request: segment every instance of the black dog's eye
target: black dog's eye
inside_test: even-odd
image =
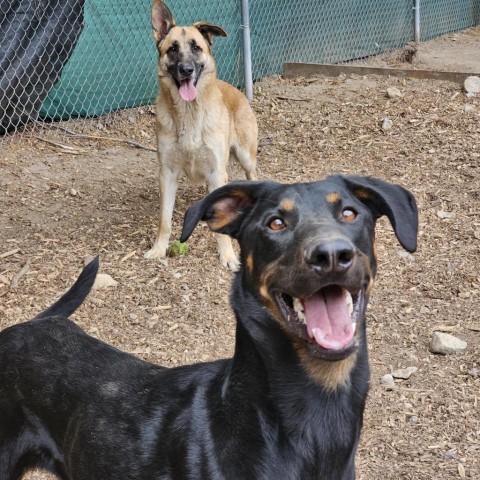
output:
[[[342,220],[345,222],[352,222],[357,217],[357,213],[354,209],[350,208],[344,208],[342,212]]]
[[[283,230],[285,227],[286,229],[286,224],[281,218],[277,217],[274,217],[269,223],[269,225],[268,225],[271,230],[278,231]]]

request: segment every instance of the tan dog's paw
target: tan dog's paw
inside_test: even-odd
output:
[[[230,271],[235,272],[239,270],[240,266],[240,262],[238,258],[234,253],[232,258],[232,256],[227,257],[220,255],[220,260],[222,265],[230,270]]]
[[[166,255],[166,251],[167,249],[159,245],[154,245],[151,249],[144,254],[144,258],[148,259],[161,258],[165,257]]]

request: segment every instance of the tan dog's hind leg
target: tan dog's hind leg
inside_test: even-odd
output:
[[[233,155],[238,161],[242,167],[245,172],[247,180],[257,180],[256,165],[256,159],[257,145],[255,141],[255,144],[250,145],[248,149],[236,143],[233,147]]]
[[[161,166],[159,187],[160,199],[160,219],[155,241],[152,247],[144,256],[146,258],[158,258],[166,256],[169,240],[171,233],[172,218],[176,192],[178,185],[177,172],[174,172],[167,168],[163,169]]]
[[[221,234],[215,234],[217,240],[221,264],[225,267],[232,271],[236,271],[239,269],[240,263],[236,254],[233,249],[231,238],[227,235]],[[221,172],[215,171],[208,180],[208,190],[210,192],[228,183],[228,176],[225,170]]]

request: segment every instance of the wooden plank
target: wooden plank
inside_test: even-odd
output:
[[[396,68],[391,68],[345,65],[318,64],[304,63],[284,63],[283,70],[283,75],[286,79],[301,76],[323,75],[328,76],[337,76],[342,73],[347,75],[354,74],[362,76],[367,75],[374,75],[391,76],[407,78],[432,79],[450,81],[462,84],[467,77],[476,75],[480,77],[480,74],[468,72],[453,72],[429,70],[420,70]]]

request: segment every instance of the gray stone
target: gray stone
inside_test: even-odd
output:
[[[464,88],[467,93],[474,93],[472,94],[480,93],[480,77],[476,76],[470,76],[465,79],[464,84]]]
[[[411,375],[417,371],[418,369],[417,367],[411,366],[413,367],[408,367],[404,369],[400,369],[393,372],[392,371],[392,375],[394,378],[401,379],[409,379]]]
[[[95,280],[94,284],[92,287],[93,290],[98,290],[118,285],[118,282],[111,277],[110,275],[102,273],[98,273]]]
[[[387,96],[392,99],[399,98],[400,98],[403,96],[399,89],[395,87],[389,87],[387,90]]]
[[[444,354],[444,355],[456,353],[461,353],[467,348],[467,343],[460,339],[452,335],[446,333],[440,332],[434,332],[431,338],[429,347],[431,352],[434,353]]]
[[[385,374],[381,379],[381,383],[385,386],[387,390],[392,390],[395,386],[395,382],[393,376],[390,374]]]
[[[387,130],[391,129],[393,127],[393,123],[391,119],[387,118],[384,118],[382,124],[382,128],[384,131]]]

